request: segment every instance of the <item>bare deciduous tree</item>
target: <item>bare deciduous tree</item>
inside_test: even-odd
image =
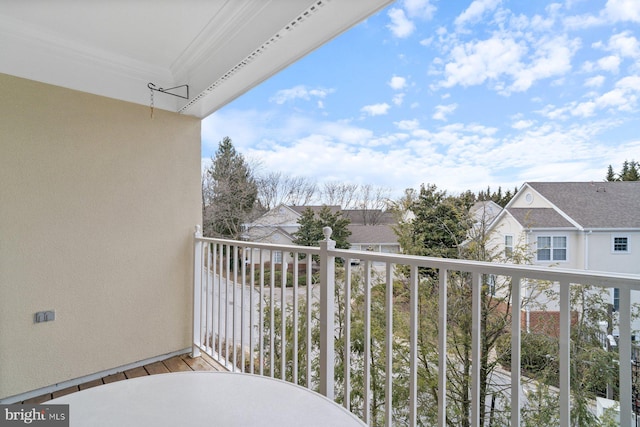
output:
[[[257,178],[258,192],[258,200],[260,204],[265,210],[269,210],[281,204],[299,206],[304,206],[310,204],[315,198],[317,191],[317,187],[316,183],[305,177],[296,177],[284,174],[280,172],[272,172]]]

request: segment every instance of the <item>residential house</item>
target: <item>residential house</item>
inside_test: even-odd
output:
[[[395,222],[393,215],[380,209],[342,210],[340,206],[328,206],[332,213],[341,212],[343,217],[348,218],[351,222],[348,227],[351,232],[349,239],[350,248],[356,250],[364,250],[391,253],[399,253],[400,249],[396,235],[392,227]],[[289,206],[281,204],[250,223],[244,224],[245,231],[244,235],[247,240],[257,242],[283,244],[293,244],[294,234],[299,228],[298,221],[306,209],[310,209],[317,213],[324,207],[320,205],[302,206]],[[278,253],[275,257],[278,263],[284,258],[286,262],[291,262],[289,255]]]
[[[392,0],[309,0],[264,2],[260,0],[155,2],[62,2],[4,2],[0,11],[0,243],[0,402],[15,401],[129,367],[172,354],[188,352],[192,345],[193,229],[201,220],[201,120],[284,68],[387,5]],[[55,311],[55,321],[35,322],[42,311]]]
[[[507,260],[519,247],[528,251],[530,263],[539,265],[618,273],[640,274],[640,186],[640,182],[529,182],[524,184],[515,196],[499,214],[488,228],[493,234],[493,244],[500,248]],[[549,310],[557,310],[556,302],[539,296],[535,299]],[[614,290],[610,299],[617,309],[618,301],[618,291]],[[640,297],[633,293],[635,300],[640,301]]]

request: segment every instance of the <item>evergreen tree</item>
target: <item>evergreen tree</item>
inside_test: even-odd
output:
[[[322,227],[317,226],[319,225],[316,219],[314,211],[310,208],[307,207],[302,213],[301,217],[298,219],[299,229],[292,235],[296,238],[293,241],[294,244],[302,246],[317,246],[319,241],[323,239]]]
[[[325,204],[317,215],[310,207],[304,210],[302,216],[298,219],[299,229],[293,235],[295,238],[292,243],[303,246],[318,246],[319,242],[325,238],[322,231],[324,227],[331,227],[332,231],[331,239],[336,242],[336,248],[344,249],[348,249],[350,245],[347,238],[352,234],[348,228],[351,220],[343,217],[340,211],[332,213],[330,208]]]
[[[257,197],[257,186],[249,166],[242,155],[236,151],[229,137],[225,137],[220,143],[210,166],[205,172],[203,179],[203,221],[204,235],[212,237],[221,237],[239,239],[242,233],[241,226],[249,217],[254,208]]]
[[[640,181],[640,162],[632,160],[631,161],[625,160],[623,163],[620,173],[615,174],[611,165],[608,166],[606,178],[607,181]]]
[[[640,163],[634,161],[628,163],[626,172],[622,173],[621,178],[622,181],[636,181],[640,180]]]

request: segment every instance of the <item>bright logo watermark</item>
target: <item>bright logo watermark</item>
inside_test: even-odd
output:
[[[28,425],[42,427],[69,427],[69,405],[45,405],[0,405],[0,427],[11,427]]]

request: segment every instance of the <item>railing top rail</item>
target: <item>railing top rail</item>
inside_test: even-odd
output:
[[[497,263],[478,261],[408,255],[355,250],[335,249],[329,251],[329,255],[346,259],[357,259],[364,261],[380,262],[412,266],[487,274],[506,276],[516,276],[529,279],[553,281],[596,285],[606,287],[628,288],[634,290],[640,290],[640,275],[610,272],[571,269],[525,264],[519,264]],[[241,241],[226,239],[197,237],[195,241],[218,243],[248,248],[253,248],[291,252],[302,252],[315,255],[320,253],[320,248],[303,246]]]
[[[628,287],[635,290],[640,290],[640,275],[610,272],[572,269],[525,264],[514,264],[432,257],[350,250],[335,249],[329,254],[338,257],[398,264],[413,266],[488,274],[507,276],[518,276],[531,279],[554,281],[569,280],[570,283],[593,284],[608,287]]]
[[[247,241],[242,241],[227,239],[216,238],[196,237],[195,240],[197,241],[223,244],[247,248],[252,248],[272,250],[276,250],[286,252],[300,252],[312,254],[320,254],[320,247],[312,247],[296,245],[286,245],[278,244]]]

